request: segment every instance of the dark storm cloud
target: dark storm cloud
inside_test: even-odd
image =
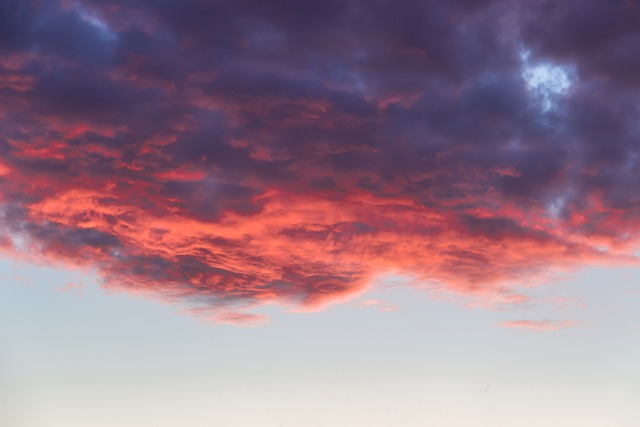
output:
[[[265,303],[291,304],[310,310],[363,292],[379,273],[399,272],[465,295],[521,301],[510,287],[525,279],[594,262],[634,262],[640,215],[639,125],[640,7],[639,1],[403,1],[180,1],[6,0],[0,7],[0,195],[3,206],[2,233],[16,240],[15,251],[27,247],[54,260],[93,266],[101,271],[107,286],[153,293],[190,306],[193,313],[231,322],[260,320],[240,311]]]

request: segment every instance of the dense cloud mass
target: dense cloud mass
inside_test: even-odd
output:
[[[348,299],[366,290],[377,275],[391,272],[412,277],[415,282],[461,294],[516,303],[526,300],[516,286],[556,271],[602,262],[636,262],[640,221],[640,0],[484,1],[245,0],[4,0],[0,9],[0,243],[6,253],[27,253],[65,264],[97,268],[107,287],[159,297],[217,321],[251,323],[261,319],[247,310],[268,303],[308,310]]]

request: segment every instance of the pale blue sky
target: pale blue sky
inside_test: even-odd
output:
[[[537,298],[566,297],[570,302],[561,307],[494,310],[465,308],[461,303],[430,299],[428,294],[401,287],[387,289],[381,286],[361,299],[315,313],[288,313],[270,309],[271,324],[251,328],[206,323],[175,313],[177,308],[123,294],[107,294],[90,278],[74,273],[18,264],[5,260],[0,263],[0,395],[0,425],[8,427],[54,427],[227,426],[231,427],[326,426],[525,426],[636,427],[640,416],[640,345],[637,339],[640,328],[639,270],[630,268],[586,270],[565,281],[529,292]],[[575,319],[581,326],[545,333],[496,327],[499,321],[542,318]],[[362,306],[358,301],[375,297],[399,308],[386,313],[373,306]],[[69,282],[84,281],[84,290],[59,291]]]

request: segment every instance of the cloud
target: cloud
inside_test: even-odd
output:
[[[384,301],[377,299],[365,299],[360,302],[361,305],[367,307],[374,307],[383,312],[391,312],[397,310],[398,307],[392,304],[385,303]]]
[[[71,282],[67,282],[66,284],[58,288],[58,291],[68,293],[74,293],[79,296],[82,296],[84,293],[84,286],[82,282],[77,283]]]
[[[413,278],[411,282],[485,301],[527,301],[517,286],[543,280],[551,274],[595,263],[637,263],[640,182],[637,67],[640,8],[628,1],[522,2],[495,0],[464,2],[408,1],[401,9],[388,1],[290,1],[173,1],[119,0],[106,3],[91,0],[26,2],[8,0],[0,12],[0,231],[2,246],[67,265],[96,269],[107,287],[169,301],[201,316],[227,322],[261,322],[248,311],[265,304],[284,305],[300,311],[314,310],[364,294],[378,275],[393,272]]]
[[[373,306],[382,304],[382,301],[377,299],[367,299],[365,300],[364,300],[360,303],[364,306]]]
[[[547,319],[543,320],[525,320],[507,321],[499,323],[499,326],[507,328],[517,328],[526,329],[539,332],[545,332],[554,331],[570,327],[578,326],[578,322],[571,320],[550,320]]]

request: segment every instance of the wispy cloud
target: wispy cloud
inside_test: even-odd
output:
[[[576,326],[580,323],[576,321],[570,320],[552,320],[547,319],[543,320],[523,320],[507,321],[499,323],[499,326],[507,328],[518,328],[541,332],[548,332]]]

